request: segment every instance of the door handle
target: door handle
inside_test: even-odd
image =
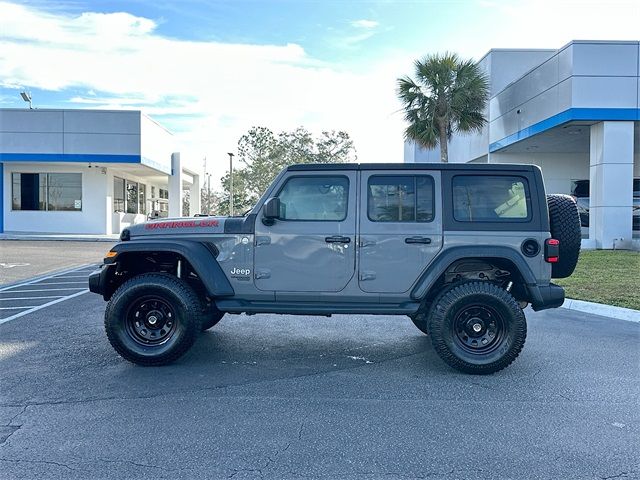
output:
[[[328,236],[330,237],[325,237],[325,242],[330,243],[350,243],[351,239],[350,237],[342,236]]]
[[[417,236],[413,237],[409,237],[405,238],[405,243],[410,244],[429,244],[431,243],[431,239],[427,237],[422,237]]]

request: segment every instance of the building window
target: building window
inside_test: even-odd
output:
[[[461,175],[453,177],[453,194],[454,216],[455,220],[470,222],[525,221],[530,220],[530,215],[528,205],[530,201],[529,196],[528,183],[525,178],[513,176]]]
[[[160,188],[159,191],[159,198],[168,200],[169,195],[168,194],[168,190]],[[168,212],[168,203],[164,202],[159,202],[159,210],[162,212]]]
[[[82,174],[78,173],[12,173],[12,210],[63,211],[82,211]]]
[[[115,212],[125,212],[125,180],[118,177],[114,177],[114,200],[113,200]]]
[[[123,212],[135,214],[146,214],[147,210],[146,205],[146,185],[141,183],[136,182],[117,177],[114,177],[114,198],[113,202],[114,208],[114,212]],[[152,197],[154,191],[152,186]]]
[[[138,199],[139,197],[139,209],[138,213],[142,214],[146,214],[147,213],[146,206],[146,185],[141,183],[139,185]]]
[[[293,177],[288,180],[278,195],[281,209],[280,220],[325,221],[343,221],[347,215],[349,180],[344,176],[333,177],[309,176],[311,177]]]
[[[390,176],[372,176],[368,182],[368,216],[371,221],[378,222],[431,222],[434,217],[434,183],[432,177],[426,176],[403,176],[394,175]]]
[[[138,183],[126,180],[126,212],[134,214],[138,212]]]

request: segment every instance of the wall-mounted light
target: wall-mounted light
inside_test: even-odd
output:
[[[20,94],[23,100],[29,104],[29,109],[31,109],[33,108],[32,103],[32,98],[31,93],[26,91],[21,91]]]

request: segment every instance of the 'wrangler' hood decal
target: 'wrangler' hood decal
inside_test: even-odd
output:
[[[223,233],[226,217],[205,217],[183,218],[166,218],[154,220],[128,227],[131,237],[162,235],[164,236],[169,235],[178,234],[182,235],[195,233],[200,234],[206,234]]]

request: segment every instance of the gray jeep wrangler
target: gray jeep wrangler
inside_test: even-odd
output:
[[[561,306],[564,300],[564,290],[549,280],[569,276],[575,268],[580,248],[580,223],[576,204],[570,196],[546,195],[540,168],[531,165],[407,164],[333,164],[329,165],[296,165],[283,169],[251,212],[241,217],[205,217],[155,220],[125,229],[118,244],[109,251],[100,270],[89,276],[90,290],[109,300],[105,314],[105,328],[110,343],[123,358],[141,365],[164,365],[177,359],[191,347],[199,332],[213,327],[226,314],[272,313],[305,315],[357,314],[408,315],[421,331],[429,335],[436,351],[448,365],[467,373],[486,374],[499,371],[515,360],[524,345],[527,328],[523,310],[529,303],[535,311]]]

